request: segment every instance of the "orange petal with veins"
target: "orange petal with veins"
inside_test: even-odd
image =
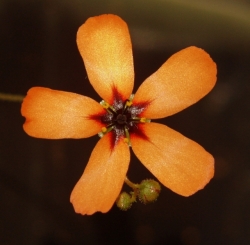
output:
[[[77,33],[77,43],[79,51],[83,59],[90,82],[98,94],[106,101],[112,105],[114,98],[114,93],[118,93],[124,101],[126,99],[131,95],[133,89],[134,79],[132,48],[129,31],[127,25],[120,17],[109,14],[89,18],[79,29]]]
[[[74,188],[71,194],[70,200],[74,207],[75,212],[90,215],[98,211],[105,213],[109,211],[114,203],[120,192],[128,169],[130,158],[129,146],[121,139],[113,146],[113,138],[111,133],[109,133],[99,140],[99,141],[92,152],[91,156],[82,176]]]
[[[91,119],[91,115],[104,113],[104,110],[100,104],[88,97],[68,92],[59,91],[41,87],[34,87],[29,90],[22,104],[21,113],[26,119],[26,120],[23,126],[26,133],[31,136],[39,138],[57,139],[66,138],[82,138],[89,137],[100,132],[103,125],[98,120]]]
[[[132,134],[131,137],[132,148],[136,156],[161,183],[178,194],[185,196],[189,196],[201,189],[210,181],[214,174],[214,158],[206,151],[200,145],[168,127],[164,125],[155,123],[147,123],[139,125],[142,131],[141,135]]]
[[[216,76],[217,70],[216,65],[207,53],[202,49],[195,47],[189,47],[174,54],[153,74],[142,83],[135,95],[133,102],[134,104],[147,102],[148,106],[142,113],[140,116],[153,119],[154,118],[162,118],[176,113],[197,102],[203,97],[214,87],[216,80]]]

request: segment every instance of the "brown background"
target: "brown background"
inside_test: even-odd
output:
[[[187,46],[194,45],[205,49],[218,64],[218,83],[212,92],[197,104],[173,116],[160,121],[199,143],[215,156],[216,162],[216,175],[206,188],[189,198],[182,197],[163,187],[162,192],[157,202],[146,206],[140,203],[135,203],[130,211],[122,212],[114,206],[108,214],[98,213],[92,216],[83,216],[75,214],[69,200],[71,190],[81,175],[91,152],[99,137],[79,140],[42,140],[29,137],[22,130],[23,119],[20,114],[20,103],[0,101],[0,245],[23,245],[134,244],[145,245],[160,244],[179,245],[250,244],[250,123],[250,84],[250,1],[197,1],[123,0],[96,1],[72,0],[68,1],[50,0],[39,1],[23,0],[1,0],[0,8],[0,92],[24,95],[30,87],[41,86],[83,94],[101,100],[88,82],[83,63],[76,47],[75,38],[77,29],[88,17],[105,13],[119,14],[129,25],[133,45],[135,69],[135,89],[172,54]],[[128,175],[135,183],[152,176],[133,155]]]

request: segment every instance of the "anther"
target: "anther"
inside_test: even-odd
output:
[[[103,100],[99,103],[104,107],[102,108],[108,109],[110,106],[108,103]]]

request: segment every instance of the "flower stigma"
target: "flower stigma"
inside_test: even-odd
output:
[[[106,110],[106,114],[101,117],[101,120],[106,126],[102,128],[98,135],[102,138],[106,134],[112,131],[114,134],[116,140],[120,138],[120,137],[124,137],[124,141],[131,147],[130,133],[138,129],[138,123],[148,123],[152,120],[142,117],[137,116],[145,109],[134,105],[133,104],[134,93],[124,102],[118,98],[112,105],[103,100],[100,103],[105,110]]]

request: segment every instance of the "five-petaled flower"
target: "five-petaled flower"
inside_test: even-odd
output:
[[[153,175],[164,185],[180,195],[188,196],[203,188],[214,175],[214,158],[198,144],[166,126],[158,123],[150,123],[150,119],[157,119],[169,116],[178,112],[195,103],[207,94],[214,87],[216,80],[216,66],[208,54],[200,48],[190,47],[184,49],[170,57],[158,70],[143,82],[136,93],[132,95],[134,80],[133,60],[130,36],[126,23],[118,16],[109,14],[90,18],[79,28],[77,35],[77,44],[85,65],[89,80],[93,87],[103,100],[100,104],[88,97],[68,92],[58,91],[40,87],[31,88],[23,102],[21,111],[26,120],[24,124],[24,131],[32,137],[53,139],[68,138],[85,138],[98,134],[101,138],[93,150],[83,174],[73,190],[70,199],[76,212],[83,214],[92,214],[98,211],[105,212],[109,211],[120,192],[127,172],[130,160],[130,145],[138,158]]]

